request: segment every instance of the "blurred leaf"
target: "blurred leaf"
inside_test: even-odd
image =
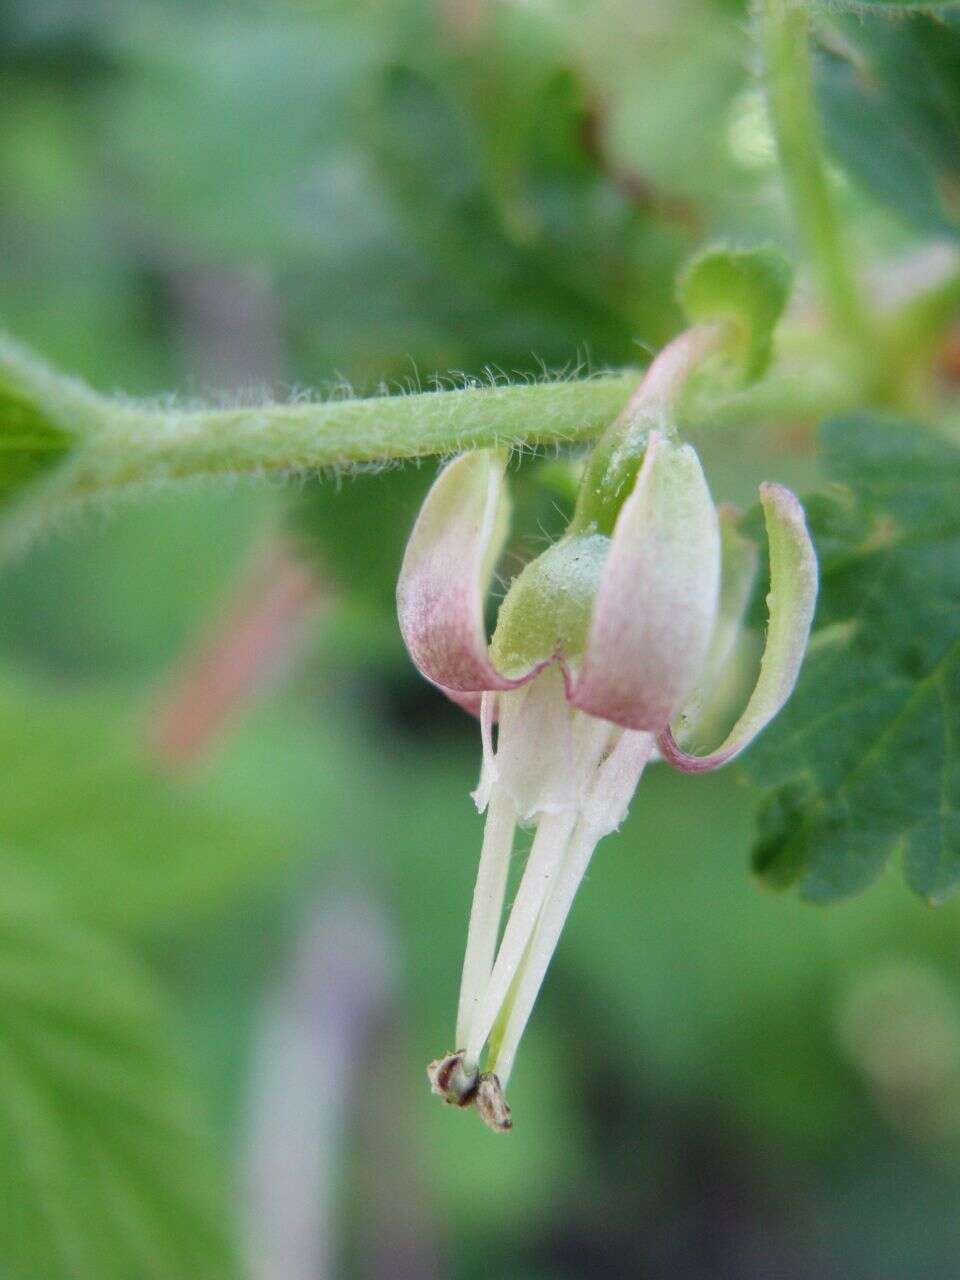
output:
[[[792,269],[786,258],[774,247],[743,250],[712,248],[698,255],[682,272],[678,282],[678,298],[690,322],[725,320],[733,323],[736,333],[736,345],[745,381],[753,380],[763,373],[770,360],[773,331],[788,300],[792,279]]]
[[[575,131],[581,115],[574,109],[573,129],[561,102],[552,101],[558,81],[572,75],[570,55],[563,42],[557,13],[549,8],[517,5],[509,0],[491,0],[472,22],[466,21],[452,39],[456,52],[452,60],[450,83],[462,97],[476,132],[478,152],[486,175],[486,186],[494,201],[504,232],[519,244],[536,238],[542,229],[539,213],[531,203],[531,162],[548,150],[556,163],[585,163]],[[545,100],[556,108],[548,115],[542,111]]]
[[[747,770],[758,783],[779,788],[765,807],[754,867],[771,885],[799,880],[803,896],[822,903],[855,894],[875,879],[892,853],[902,853],[907,882],[918,894],[938,903],[960,884],[960,451],[918,425],[864,415],[832,421],[822,431],[824,469],[836,485],[808,509],[821,560],[822,582],[816,630],[797,690],[782,713],[746,758]]]
[[[4,1209],[0,1219],[0,1270],[8,1280],[180,1280],[186,1277],[225,1280],[240,1273],[230,1240],[227,1204],[217,1166],[203,1134],[203,1125],[169,1043],[170,1031],[152,985],[128,956],[90,930],[78,926],[4,861],[0,865],[0,1167]]]
[[[811,6],[825,8],[828,12],[849,11],[860,13],[870,9],[890,11],[894,15],[908,11],[930,11],[957,7],[958,0],[806,0]]]
[[[321,576],[330,576],[336,589],[350,594],[375,612],[395,617],[396,581],[406,541],[421,502],[435,475],[435,467],[410,465],[386,471],[352,474],[339,481],[324,477],[309,482],[290,504],[288,523],[308,556],[317,560]]]
[[[252,553],[250,546],[275,526],[279,494],[243,487],[161,492],[135,504],[120,504],[105,520],[86,519],[33,544],[25,555],[2,566],[0,574],[0,645],[19,665],[32,672],[97,680],[138,692],[179,659],[199,630],[225,609],[231,587]]]
[[[11,850],[29,850],[31,865],[89,917],[127,925],[183,923],[189,916],[221,905],[308,844],[303,823],[277,812],[268,800],[271,784],[230,790],[216,768],[187,776],[168,771],[147,756],[146,726],[133,725],[119,702],[100,694],[60,692],[39,684],[13,682],[7,676],[0,685],[0,841]],[[335,787],[337,773],[324,771]]]
[[[511,153],[509,210],[505,213],[502,181],[492,188],[488,161],[490,120],[469,111],[440,70],[397,65],[385,73],[370,126],[379,171],[423,260],[443,268],[452,339],[463,339],[465,317],[474,323],[469,333],[472,361],[508,371],[538,369],[538,360],[555,367],[583,357],[587,342],[594,358],[603,363],[628,363],[634,359],[636,333],[651,341],[664,341],[675,323],[670,284],[680,255],[691,243],[690,227],[659,220],[648,201],[637,199],[615,181],[589,147],[584,87],[574,73],[562,69],[544,82],[533,106],[528,148]]]
[[[132,6],[119,15],[112,43],[129,73],[110,86],[102,122],[115,164],[120,165],[132,208],[151,226],[218,259],[248,262],[251,253],[275,261],[312,245],[314,237],[309,218],[310,192],[318,157],[335,153],[349,139],[357,91],[381,53],[382,25],[329,9],[322,21],[289,5],[269,12],[241,6],[226,14],[214,6]]]
[[[25,78],[0,122],[0,153],[11,181],[3,228],[15,250],[0,263],[0,304],[18,330],[101,386],[154,393],[196,376],[196,361],[185,358],[183,278],[256,265],[276,291],[289,377],[308,386],[335,376],[367,388],[444,369],[537,373],[542,366],[633,363],[637,342],[663,343],[677,326],[672,284],[678,261],[695,243],[689,210],[660,209],[643,180],[617,171],[597,145],[594,126],[607,95],[601,68],[584,75],[577,33],[563,14],[507,3],[486,5],[478,37],[457,42],[433,4],[393,0],[386,6],[282,6],[268,19],[245,8],[226,16],[217,6],[123,5],[84,33],[103,57],[104,70],[66,101]],[[33,24],[25,4],[12,35]],[[67,19],[49,22],[53,41]]]
[[[946,10],[937,14],[909,13],[892,22],[886,15],[861,12],[848,18],[836,18],[834,39],[828,27],[817,67],[817,86],[828,142],[839,162],[876,198],[889,205],[917,228],[928,233],[956,235],[960,226],[960,15]]]
[[[673,0],[669,3],[636,4],[633,0],[594,0],[587,21],[579,5],[566,6],[568,38],[578,66],[582,66],[600,115],[601,144],[612,168],[671,203],[680,202],[679,214],[699,220],[732,199],[742,226],[744,183],[751,175],[735,165],[726,130],[738,97],[749,84],[748,61],[744,56],[744,22],[736,8],[706,0]]]

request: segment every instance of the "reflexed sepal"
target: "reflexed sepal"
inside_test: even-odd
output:
[[[795,496],[781,485],[766,483],[759,488],[768,533],[770,561],[769,626],[758,681],[744,711],[723,744],[715,751],[699,758],[680,750],[669,727],[657,738],[661,755],[677,768],[689,772],[702,772],[722,766],[737,756],[781,709],[795,686],[804,655],[815,609],[818,586],[817,560],[802,508]]]
[[[429,680],[449,690],[464,692],[512,688],[516,682],[502,677],[488,660],[484,618],[484,599],[506,535],[510,509],[505,480],[506,457],[502,452],[486,450],[463,454],[448,464],[438,476],[422,507],[407,546],[397,586],[398,617],[403,638],[416,665]]]

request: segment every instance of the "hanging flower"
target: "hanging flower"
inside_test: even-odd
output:
[[[690,773],[716,768],[737,756],[780,709],[795,685],[811,625],[817,589],[816,560],[799,502],[781,485],[763,484],[760,493],[770,546],[769,628],[758,681],[743,713],[721,746],[702,758],[683,750],[711,691],[720,685],[757,572],[755,547],[737,531],[737,513],[715,507],[695,451],[675,438],[666,410],[663,365],[676,357],[676,344],[655,361],[629,411],[588,462],[576,513],[564,537],[524,568],[506,593],[489,646],[484,627],[484,600],[510,521],[503,452],[490,450],[467,453],[447,464],[427,496],[409,541],[397,588],[401,634],[421,673],[480,718],[484,762],[474,799],[487,821],[466,945],[454,1050],[428,1068],[433,1089],[452,1105],[475,1105],[491,1128],[506,1130],[512,1123],[503,1094],[520,1041],[572,902],[598,841],[621,824],[645,766],[659,757]],[[531,849],[503,934],[499,936],[510,859],[518,824],[535,828]]]

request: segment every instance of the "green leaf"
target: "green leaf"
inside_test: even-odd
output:
[[[784,256],[771,246],[747,250],[720,248],[708,249],[693,259],[680,276],[677,289],[679,301],[690,322],[724,320],[732,322],[735,335],[733,349],[744,381],[752,381],[763,373],[770,361],[773,330],[789,297],[792,280],[792,268]]]
[[[0,507],[4,506],[24,486],[44,473],[62,459],[70,449],[71,437],[53,423],[28,399],[0,380]]]
[[[833,485],[806,506],[822,569],[817,625],[798,687],[783,712],[747,757],[746,766],[755,781],[777,789],[766,803],[753,865],[758,875],[775,886],[798,881],[804,897],[824,903],[859,892],[878,876],[892,853],[902,853],[906,878],[913,891],[934,902],[942,901],[960,886],[960,451],[920,426],[868,414],[828,422],[822,430],[823,465]]]
[[[0,860],[0,1191],[5,1209],[0,1217],[0,1271],[7,1280],[171,1280],[225,1280],[238,1275],[220,1169],[204,1136],[202,1119],[171,1047],[171,1031],[152,984],[126,954],[95,933],[80,927],[4,860]]]
[[[895,21],[880,13],[835,18],[836,37],[828,32],[817,65],[817,90],[828,144],[843,167],[877,199],[895,209],[905,220],[928,234],[957,234],[960,229],[960,15],[942,8],[936,15],[908,12]]]

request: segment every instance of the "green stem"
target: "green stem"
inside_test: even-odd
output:
[[[637,384],[639,372],[627,370],[581,379],[508,385],[471,385],[411,394],[214,409],[158,407],[100,395],[78,380],[63,375],[17,343],[0,335],[0,391],[27,405],[74,440],[69,491],[79,498],[139,485],[204,477],[275,474],[368,464],[487,447],[525,447],[591,440],[619,413]],[[0,441],[8,426],[0,411]]]
[[[89,440],[85,482],[93,489],[122,487],[140,480],[317,470],[492,447],[518,447],[579,441],[594,437],[622,407],[637,381],[637,372],[622,372],[579,381],[465,388],[372,398],[234,409],[179,412],[119,409],[102,422],[100,430]]]
[[[26,451],[44,446],[21,438],[4,416],[4,393],[31,407],[52,431],[62,433],[64,449],[41,474],[35,467],[30,482],[8,487],[7,495],[23,495],[0,530],[0,554],[12,549],[81,504],[126,492],[206,478],[279,475],[449,453],[472,448],[553,446],[595,441],[624,408],[640,379],[634,370],[584,379],[505,386],[476,386],[415,394],[225,409],[160,408],[100,395],[77,380],[62,375],[15,342],[0,336],[0,482],[16,448]],[[782,370],[741,393],[696,386],[676,407],[679,427],[738,426],[783,418],[816,417],[850,407],[863,397],[863,384],[837,344],[813,338],[787,359]]]
[[[812,259],[820,290],[835,329],[862,348],[870,346],[873,327],[863,306],[832,199],[824,165],[812,84],[808,8],[801,0],[757,0],[771,120],[786,183],[800,234]]]
[[[676,410],[677,422],[682,431],[701,429],[732,429],[770,423],[813,421],[858,408],[871,399],[861,362],[852,358],[848,347],[837,343],[828,352],[822,340],[785,331],[780,342],[782,357],[768,375],[749,386],[728,388],[718,394],[707,378],[694,378],[683,391]]]

